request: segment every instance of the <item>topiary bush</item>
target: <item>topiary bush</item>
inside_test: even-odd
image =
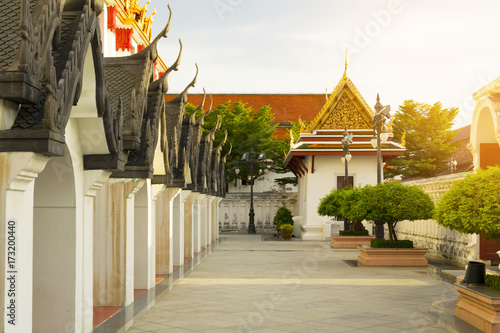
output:
[[[284,206],[280,208],[279,208],[275,215],[273,222],[276,226],[278,232],[280,232],[280,227],[285,224],[288,224],[293,226],[294,223],[292,213],[289,209]]]
[[[375,239],[371,240],[371,247],[374,248],[413,248],[413,241],[409,240],[395,240],[397,241],[385,240],[384,240]]]
[[[436,209],[435,218],[440,225],[456,230],[463,233],[478,234],[484,234],[486,238],[498,241],[500,241],[500,167],[490,167],[486,170],[478,169],[476,173],[468,175],[463,179],[456,181],[440,200],[437,205]]]
[[[378,220],[385,221],[388,225],[390,240],[397,240],[395,229],[397,222],[407,220],[411,221],[418,220],[429,219],[433,217],[434,209],[434,204],[428,195],[416,186],[409,186],[403,185],[398,182],[384,182],[375,186],[367,185],[363,188],[364,193],[363,204],[366,212],[365,220]]]
[[[342,209],[343,195],[342,190],[333,189],[329,194],[322,198],[321,197],[320,203],[317,209],[318,215],[323,216],[328,216],[333,217],[338,219],[342,218]]]
[[[284,224],[280,226],[280,229],[283,235],[291,235],[293,233],[294,229],[294,227],[292,225],[288,224]]]
[[[485,286],[492,289],[500,291],[500,276],[496,275],[491,275],[487,274],[486,276],[485,274]]]
[[[364,193],[361,188],[356,188],[350,187],[345,189],[339,190],[334,189],[326,196],[322,198],[318,207],[317,211],[320,216],[330,216],[338,219],[342,218],[348,221],[354,222],[350,225],[350,230],[357,230],[358,224],[362,222],[366,213],[362,199]],[[361,226],[361,230],[365,228]]]
[[[342,236],[368,236],[369,234],[368,230],[339,230],[339,235]]]

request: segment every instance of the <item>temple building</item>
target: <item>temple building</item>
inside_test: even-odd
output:
[[[301,239],[324,239],[330,236],[330,219],[317,215],[317,207],[321,199],[333,189],[340,189],[344,187],[346,172],[348,184],[355,186],[363,186],[367,184],[377,184],[377,149],[372,146],[371,142],[375,135],[373,119],[375,114],[345,72],[343,76],[326,102],[309,125],[302,126],[299,138],[292,144],[284,164],[289,167],[298,179],[298,190],[297,207],[295,227],[299,230]],[[404,153],[405,149],[403,145],[392,141],[391,124],[389,121],[387,132],[387,140],[381,144],[381,155],[384,163],[391,159]],[[348,154],[342,142],[349,138]],[[377,96],[377,105],[381,105]],[[348,155],[353,156],[350,161]]]
[[[138,0],[18,0],[0,2],[0,138],[0,244],[0,280],[0,297],[3,311],[0,321],[1,332],[91,332],[104,320],[133,303],[138,296],[155,287],[158,282],[208,247],[219,238],[218,207],[225,190],[224,164],[226,156],[221,155],[222,142],[215,148],[214,135],[220,128],[220,122],[206,135],[202,136],[203,117],[185,116],[189,89],[196,84],[196,75],[176,97],[165,100],[170,72],[179,68],[182,45],[164,56],[171,65],[167,67],[159,55],[157,46],[168,34],[171,16],[163,21],[164,29],[155,37],[151,32],[152,17]]]

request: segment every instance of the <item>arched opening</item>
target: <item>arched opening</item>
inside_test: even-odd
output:
[[[76,273],[76,209],[75,180],[73,167],[69,152],[66,147],[65,157],[54,157],[50,159],[45,168],[35,181],[34,192],[33,225],[33,332],[65,332],[75,323]]]
[[[500,146],[496,140],[496,136],[492,114],[492,111],[487,105],[476,111],[477,115],[473,122],[475,137],[471,137],[471,143],[474,142],[473,146],[477,154],[477,161],[475,162],[475,166],[485,169],[489,166],[500,165]],[[480,255],[480,259],[493,260],[498,260],[498,256],[496,252],[500,250],[500,245],[491,240],[487,240],[484,235],[480,235],[479,249]]]
[[[484,169],[489,166],[500,165],[500,147],[496,139],[493,119],[491,110],[485,106],[479,113],[478,121],[477,123],[476,140],[479,150],[479,166]]]

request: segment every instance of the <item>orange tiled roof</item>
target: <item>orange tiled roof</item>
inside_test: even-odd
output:
[[[242,102],[247,103],[247,107],[252,107],[255,111],[266,105],[271,106],[273,112],[276,116],[274,121],[280,123],[286,123],[290,121],[296,122],[300,116],[303,121],[309,122],[317,115],[325,103],[326,99],[325,94],[211,94],[214,101],[214,106],[224,103],[228,101],[235,102]],[[189,94],[188,97],[190,103],[197,105],[202,102],[203,94]],[[210,94],[207,94],[205,105],[206,110],[210,104]],[[176,94],[166,94],[166,100],[170,100],[178,95]]]

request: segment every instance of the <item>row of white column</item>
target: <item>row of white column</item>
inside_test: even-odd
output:
[[[31,153],[1,153],[0,192],[0,237],[2,241],[0,260],[0,277],[4,282],[0,291],[4,312],[0,323],[4,333],[21,332],[93,332],[93,306],[126,306],[134,302],[134,289],[149,289],[155,287],[157,274],[168,275],[219,238],[218,213],[220,198],[189,191],[151,184],[151,180],[110,179],[108,171],[84,171],[79,161],[71,160],[69,153],[63,158],[49,158]],[[8,248],[9,221],[15,221],[15,252]],[[13,257],[15,261],[14,266],[8,267]]]

